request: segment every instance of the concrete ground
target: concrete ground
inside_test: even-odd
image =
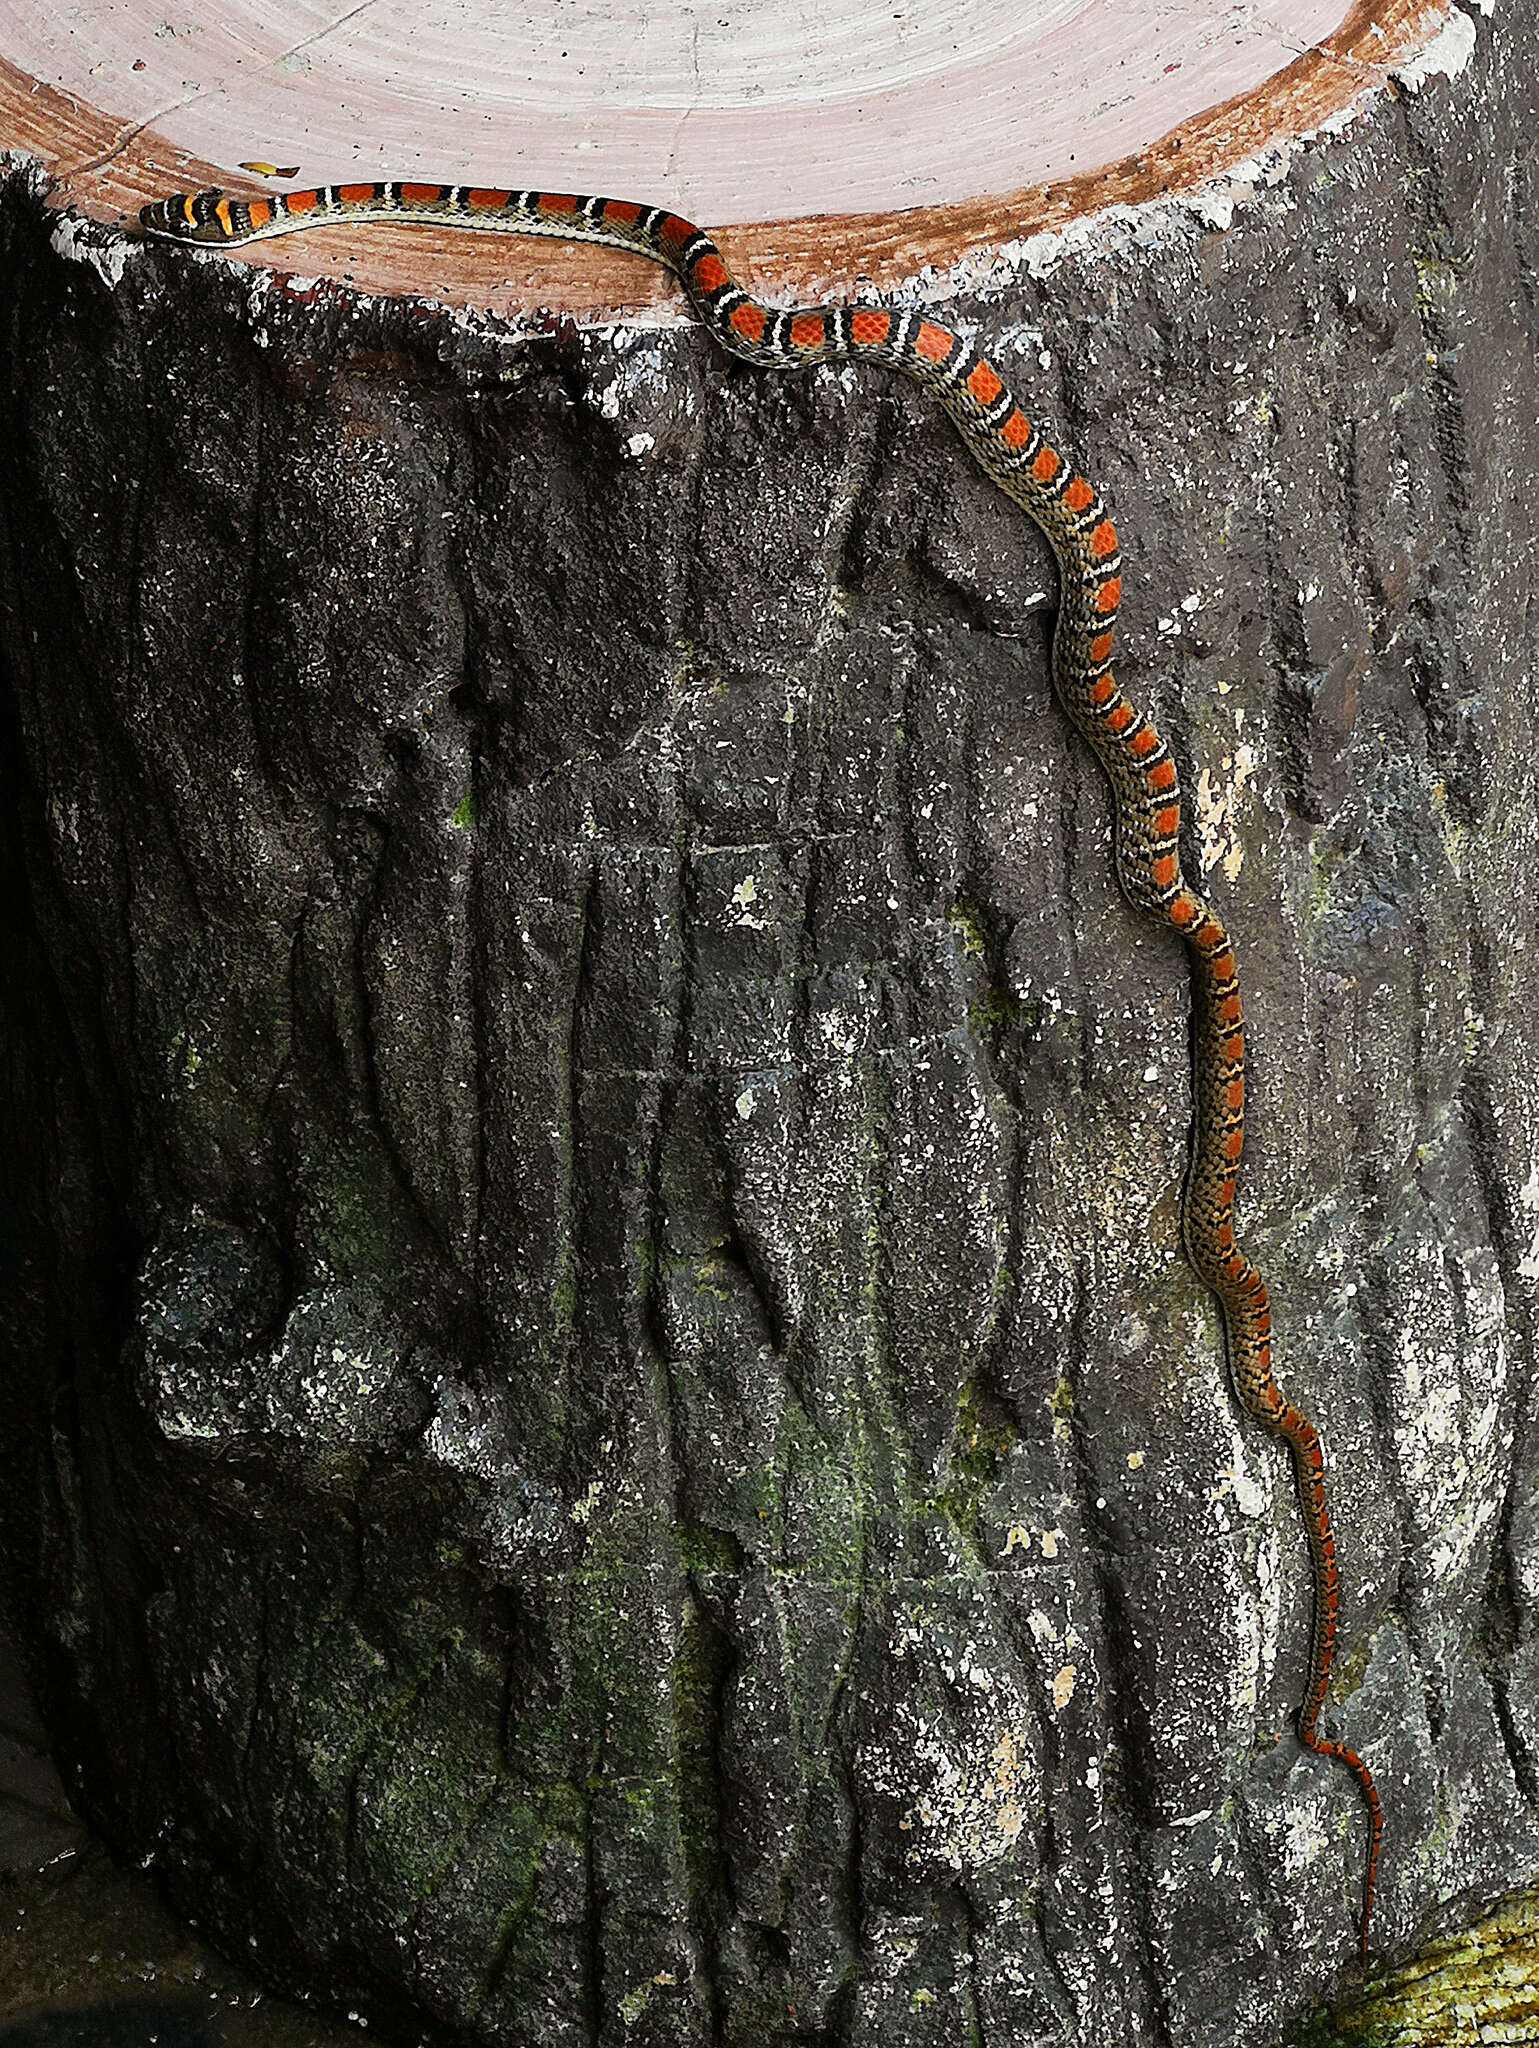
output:
[[[343,2048],[368,2038],[363,2029],[317,2016],[264,1992],[168,1913],[151,1876],[118,1868],[69,1807],[13,1643],[0,1635],[0,2048]]]

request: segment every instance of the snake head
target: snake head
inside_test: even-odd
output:
[[[170,239],[218,244],[231,237],[231,203],[221,191],[206,190],[191,194],[174,194],[145,205],[140,212],[141,227],[147,234]]]

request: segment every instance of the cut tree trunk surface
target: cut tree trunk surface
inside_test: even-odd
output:
[[[524,2048],[956,2048],[1263,2048],[1353,1972],[1366,1826],[1354,1781],[1294,1737],[1309,1648],[1308,1562],[1286,1460],[1234,1407],[1213,1303],[1182,1257],[1178,1209],[1191,1109],[1188,973],[1179,947],[1116,893],[1104,779],[1051,701],[1052,555],[911,386],[835,364],[793,379],[728,360],[679,309],[575,320],[646,272],[605,255],[522,271],[522,242],[376,229],[207,256],[125,236],[117,214],[210,173],[176,154],[165,74],[136,102],[56,64],[17,128],[59,183],[19,163],[0,186],[0,910],[7,940],[0,1403],[13,1429],[0,1515],[8,1599],[81,1810],[229,1948],[403,2040]],[[1539,934],[1533,504],[1539,496],[1539,0],[1496,10],[1358,11],[1335,41],[1184,132],[1027,205],[1025,158],[999,154],[998,195],[915,216],[741,227],[729,239],[767,289],[866,275],[973,336],[1111,501],[1127,561],[1121,676],[1175,747],[1187,800],[1187,863],[1236,935],[1254,1057],[1241,1233],[1274,1290],[1278,1376],[1323,1434],[1344,1584],[1330,1724],[1371,1762],[1386,1809],[1376,1944],[1393,1957],[1539,1870],[1539,1451],[1532,1374],[1539,1265]],[[220,151],[286,162],[278,111]]]
[[[304,0],[234,0],[203,21],[170,20],[154,0],[123,0],[95,17],[59,0],[0,0],[0,137],[32,152],[56,178],[52,198],[102,220],[132,220],[143,202],[188,185],[264,190],[241,166],[255,160],[296,171],[302,184],[402,178],[654,197],[719,230],[742,276],[767,291],[818,297],[864,278],[888,288],[972,245],[1011,239],[1212,178],[1271,143],[1336,119],[1435,39],[1447,0],[1278,0],[1196,0],[1179,8],[1114,0],[1046,0],[874,8],[840,0],[757,0],[753,6],[624,14],[618,6],[541,10],[476,0],[436,9],[398,0],[321,11]],[[672,300],[668,284],[615,252],[522,241],[489,258],[456,234],[419,226],[378,237],[319,230],[305,241],[302,269],[371,290],[516,311],[540,303],[575,312]]]

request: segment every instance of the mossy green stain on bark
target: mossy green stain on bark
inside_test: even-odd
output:
[[[682,1569],[691,1573],[735,1572],[741,1569],[743,1556],[740,1544],[730,1533],[696,1522],[682,1522],[675,1525],[674,1538]]]
[[[1310,905],[1309,916],[1311,925],[1318,926],[1326,919],[1331,910],[1336,872],[1340,863],[1340,855],[1324,841],[1321,835],[1315,834],[1310,843]]]
[[[1001,980],[999,961],[1000,946],[992,938],[986,913],[968,897],[957,897],[947,912],[947,922],[959,940],[965,959],[983,964],[988,976],[986,984],[968,1004],[968,1021],[975,1034],[992,1037],[1005,1030],[1036,1031],[1043,1021],[1043,1005],[1039,1002],[1024,1002],[1015,997]],[[976,968],[968,979],[977,980]]]
[[[455,1628],[440,1637],[429,1659],[383,1711],[356,1771],[349,1860],[377,1871],[374,1880],[387,1892],[424,1899],[440,1881],[457,1841],[467,1835],[494,1795],[498,1780],[498,1738],[492,1708],[497,1674]]]
[[[186,1032],[179,1029],[172,1038],[170,1051],[172,1063],[189,1083],[194,1081],[203,1063],[201,1055]]]
[[[1044,1014],[1043,1005],[1038,1002],[1022,1003],[997,985],[991,984],[979,1000],[969,1005],[968,1016],[970,1027],[978,1034],[995,1034],[1009,1029],[1033,1034],[1039,1028]]]
[[[1020,1431],[1002,1403],[976,1371],[964,1384],[959,1397],[950,1458],[951,1485],[933,1502],[977,1548],[981,1539],[981,1507],[984,1496],[995,1483]]]
[[[577,1317],[579,1297],[575,1264],[568,1245],[564,1242],[552,1289],[551,1300],[558,1329],[568,1333],[574,1329]]]
[[[976,905],[964,897],[959,897],[951,905],[947,914],[948,923],[959,939],[965,954],[976,959],[986,959],[988,955],[986,927],[983,918]]]
[[[722,1845],[720,1734],[723,1692],[734,1660],[732,1644],[691,1590],[685,1596],[673,1660],[672,1687],[677,1817],[690,1916],[703,1952],[708,1955],[715,1945],[728,1904]]]
[[[1474,1926],[1430,1942],[1413,1960],[1370,1982],[1363,1991],[1330,2011],[1313,2013],[1289,2039],[1289,2048],[1464,2048],[1464,2043],[1529,2041],[1539,2036],[1539,1885],[1515,1894]]]
[[[536,1886],[547,1841],[548,1836],[519,1856],[499,1863],[499,1893],[503,1901],[494,1918],[487,1963],[474,2008],[478,2011],[493,1997],[515,1961],[520,1960],[537,1970],[544,1934],[535,1913]]]
[[[264,1742],[289,1758],[288,1777],[293,1789],[280,1826],[293,1852],[310,1854],[341,1878],[354,1852],[348,1822],[360,1777],[371,1754],[388,1756],[396,1770],[411,1768],[405,1750],[392,1736],[454,1637],[438,1610],[418,1601],[393,1614],[387,1639],[379,1640],[350,1617],[327,1618],[315,1631],[310,1655],[302,1661],[295,1686],[280,1700],[258,1703],[256,1725]],[[270,1626],[281,1629],[285,1618],[270,1614]]]
[[[778,1530],[790,1515],[797,1525],[796,1574],[821,1585],[845,1588],[858,1587],[863,1575],[870,1511],[869,1459],[859,1414],[847,1414],[848,1434],[822,1430],[798,1408],[790,1408],[784,1418],[781,1433],[782,1462],[773,1475],[773,1495],[768,1495],[760,1517]]]
[[[309,1155],[302,1162],[300,1178],[305,1188],[307,1226],[318,1249],[336,1272],[362,1278],[397,1273],[401,1263],[401,1200],[397,1174],[383,1148],[361,1142]]]
[[[572,1574],[566,1626],[570,1657],[565,1676],[567,1730],[571,1741],[602,1746],[604,1775],[612,1784],[666,1780],[674,1765],[668,1700],[678,1623],[675,1599],[679,1575],[669,1525],[653,1517],[645,1504],[601,1494],[586,1522],[582,1559]]]
[[[1066,1376],[1060,1375],[1047,1402],[1052,1419],[1055,1438],[1060,1442],[1067,1441],[1072,1429],[1075,1410],[1075,1402],[1073,1386]]]

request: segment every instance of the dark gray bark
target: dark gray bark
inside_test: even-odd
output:
[[[222,265],[65,235],[16,178],[1,193],[0,627],[6,944],[4,1409],[15,1430],[2,1511],[10,1586],[77,1800],[223,1941],[409,2039],[535,2044],[1263,2044],[1351,1963],[1365,1824],[1351,1778],[1298,1749],[1309,1583],[1287,1466],[1233,1408],[1211,1303],[1181,1259],[1176,1218],[1190,1100],[1184,962],[1115,892],[1104,785],[1049,700],[1052,563],[1042,542],[907,388],[831,372],[785,381],[726,361],[694,330],[524,330],[265,287]],[[1539,467],[1535,0],[1486,21],[1460,75],[1383,99],[1210,230],[1173,207],[957,307],[1109,495],[1130,561],[1123,673],[1178,747],[1199,863],[1241,947],[1256,1064],[1244,1228],[1276,1296],[1279,1376],[1326,1439],[1344,1575],[1343,1648],[1330,1717],[1377,1771],[1387,1816],[1378,1937],[1392,1949],[1539,1866],[1539,1495],[1531,1368],[1539,1236],[1533,542]]]

